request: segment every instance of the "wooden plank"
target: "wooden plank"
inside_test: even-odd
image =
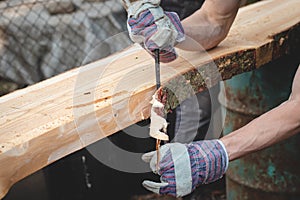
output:
[[[88,65],[67,72],[24,89],[12,93],[0,98],[0,199],[4,196],[12,184],[51,163],[100,139],[116,132],[149,116],[151,96],[155,93],[155,80],[154,61],[140,46],[134,45],[126,50]],[[180,57],[175,61],[169,64],[162,64],[161,76],[163,84],[172,88],[172,82],[181,87],[185,87],[179,74],[188,78],[184,82],[190,84],[195,91],[200,91],[204,88],[215,84],[222,79],[228,79],[235,75],[258,68],[264,64],[294,50],[299,50],[300,18],[300,0],[267,0],[241,9],[227,39],[216,48],[208,52],[191,52],[179,51]],[[177,102],[168,101],[169,107],[175,107]],[[197,78],[199,74],[203,77],[204,82]]]

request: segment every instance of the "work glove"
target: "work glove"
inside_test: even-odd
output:
[[[161,176],[160,178],[161,182],[159,183],[146,180],[142,183],[145,188],[155,193],[162,194],[167,194],[178,197],[184,196],[191,193],[198,185],[211,183],[221,178],[227,169],[228,163],[228,156],[225,148],[223,144],[220,140],[206,140],[202,141],[193,142],[189,144],[171,143],[164,145],[160,148],[160,154],[161,160],[159,161],[158,172],[156,167],[157,161],[156,151],[147,153],[142,156],[143,161],[150,163],[150,167],[154,173],[156,173]]]
[[[128,14],[128,18],[127,25],[130,37],[133,42],[140,43],[143,48],[144,48],[154,57],[156,48],[160,50],[160,62],[170,62],[177,58],[177,55],[174,48],[175,44],[184,40],[184,31],[179,18],[175,12],[165,12],[159,5],[161,0],[139,0],[129,4],[127,10]]]

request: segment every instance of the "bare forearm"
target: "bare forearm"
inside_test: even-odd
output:
[[[225,38],[227,34],[224,28],[222,28],[222,25],[218,24],[214,24],[207,21],[206,16],[202,15],[204,16],[198,16],[198,25],[194,25],[194,23],[190,23],[189,20],[181,22],[185,31],[186,38],[183,42],[179,43],[176,47],[184,50],[193,51],[200,51],[210,49],[216,46],[217,45]],[[199,23],[200,20],[203,23]]]
[[[227,0],[225,4],[223,0],[206,0],[201,9],[195,12],[194,14],[182,21],[186,36],[186,40],[178,44],[176,47],[186,50],[195,51],[212,48],[219,44],[227,35],[232,24],[234,20],[241,1],[239,0]]]
[[[247,154],[264,148],[270,146],[291,136],[300,132],[300,100],[290,100],[259,117],[254,120],[245,126],[235,131],[228,135],[220,139],[224,144],[228,154],[230,160],[234,160]]]

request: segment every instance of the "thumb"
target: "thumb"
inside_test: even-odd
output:
[[[161,182],[159,183],[151,181],[146,180],[142,182],[142,184],[146,189],[155,193],[159,194],[160,189],[161,187],[165,187],[169,184],[165,182]]]

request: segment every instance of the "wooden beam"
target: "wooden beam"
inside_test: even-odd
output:
[[[12,93],[0,98],[0,199],[4,196],[14,183],[47,165],[102,138],[114,133],[149,116],[151,96],[155,93],[155,81],[154,60],[143,49],[135,45],[123,51],[106,58],[85,66],[77,68],[24,89]],[[162,65],[161,75],[162,81],[165,86],[173,82],[177,83],[183,80],[181,74],[188,79],[184,83],[189,83],[196,92],[215,84],[222,79],[228,79],[238,74],[255,69],[283,55],[295,50],[299,51],[300,19],[300,0],[267,0],[240,9],[238,15],[227,39],[216,48],[208,52],[191,52],[179,51],[180,57],[172,63]],[[175,107],[178,103],[170,101],[169,107]],[[197,78],[201,74],[201,79]]]

